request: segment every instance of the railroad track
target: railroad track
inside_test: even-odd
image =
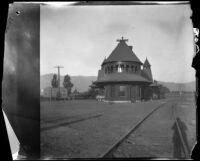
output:
[[[181,126],[180,126],[178,121],[177,119],[179,116],[177,110],[178,104],[183,102],[184,100],[184,98],[183,97],[179,97],[181,98],[177,101],[179,102],[174,103],[173,106],[173,111],[172,109],[173,113],[173,117],[175,121],[178,131],[182,146],[184,154],[186,158],[190,158],[190,151],[188,146],[187,145],[187,140],[184,140],[183,133],[182,129],[181,131]]]
[[[172,113],[173,115],[173,118],[175,121],[176,126],[178,130],[178,134],[181,141],[182,148],[184,153],[185,158],[190,158],[190,153],[188,148],[187,145],[186,141],[188,141],[184,139],[183,135],[183,131],[181,130],[181,126],[179,121],[178,120],[177,105],[179,103],[177,103],[173,104],[172,112],[173,111]]]
[[[169,102],[164,102],[166,103],[163,103],[153,110],[140,121],[134,126],[133,126],[129,132],[124,135],[115,143],[99,157],[102,158],[113,158],[114,156],[114,154],[123,142],[128,139],[128,137],[134,133],[145,121],[146,120],[156,111],[160,108],[164,106],[164,105]],[[189,151],[187,147],[184,139],[183,136],[179,123],[177,120],[178,115],[177,114],[177,102],[173,102],[172,105],[172,117],[175,122],[176,126],[177,126],[179,135],[180,137],[181,143],[183,147],[183,150],[185,158],[190,158],[190,156]],[[182,101],[182,99],[181,98],[178,102]]]
[[[123,142],[132,134],[144,123],[147,118],[148,118],[156,111],[160,108],[164,106],[167,102],[165,102],[163,103],[154,109],[140,121],[135,125],[133,126],[129,132],[124,135],[115,143],[107,150],[99,157],[101,158],[112,158],[114,153]]]
[[[54,121],[56,120],[52,121],[53,120],[49,121],[50,123],[55,122],[54,124],[44,127],[43,127],[39,130],[44,131],[45,131],[57,128],[62,126],[66,126],[76,123],[92,119],[97,118],[102,116],[104,114],[94,114],[96,115],[86,116],[88,117],[79,118],[69,121],[68,120],[66,121],[63,119],[62,119],[58,121],[59,120]]]

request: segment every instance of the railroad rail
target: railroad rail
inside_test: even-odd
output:
[[[113,155],[114,153],[121,144],[134,132],[140,127],[142,123],[156,111],[160,108],[164,106],[162,105],[164,105],[168,102],[164,102],[154,109],[141,120],[135,125],[131,128],[131,130],[120,138],[117,142],[112,145],[111,146],[108,150],[101,155],[100,158],[109,158],[113,157]]]
[[[164,102],[166,103],[163,103],[154,109],[148,114],[140,121],[135,125],[131,128],[131,130],[121,137],[117,142],[110,146],[110,148],[99,157],[101,158],[110,158],[114,157],[113,155],[117,150],[120,145],[132,134],[144,123],[147,118],[148,118],[156,111],[168,102]],[[178,102],[174,102],[173,104],[172,102],[172,114],[173,120],[174,120],[178,130],[178,134],[180,138],[181,142],[181,143],[185,157],[186,158],[190,158],[189,148],[188,150],[187,145],[183,137],[182,131],[178,121],[177,120],[178,115],[177,110],[177,108]],[[179,102],[183,100],[181,99],[180,99]]]
[[[183,137],[183,134],[181,133],[183,133],[180,126],[181,126],[178,121],[177,118],[178,117],[177,112],[177,103],[173,104],[172,112],[173,110],[172,114],[173,112],[173,117],[175,121],[176,126],[178,130],[179,138],[180,136],[181,143],[185,157],[188,158],[190,157],[190,154],[185,141]]]
[[[45,131],[57,128],[62,126],[66,126],[76,123],[84,121],[91,119],[97,118],[102,116],[104,114],[99,113],[101,114],[97,114],[90,116],[86,117],[77,119],[75,120],[70,121],[58,122],[55,124],[45,127],[41,128],[41,131]]]

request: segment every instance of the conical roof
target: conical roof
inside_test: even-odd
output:
[[[153,78],[152,73],[150,68],[144,68],[141,73],[142,76],[146,78],[152,82],[153,82]]]
[[[106,57],[102,63],[102,66],[106,61]]]
[[[123,39],[123,36],[122,39],[116,41],[119,41],[118,45],[116,47],[109,56],[103,63],[103,64],[106,63],[110,62],[123,61],[130,61],[137,62],[141,64],[143,64],[135,54],[132,50],[132,46],[128,46],[126,43],[127,39]]]
[[[144,66],[151,66],[147,58],[146,59],[143,65]]]

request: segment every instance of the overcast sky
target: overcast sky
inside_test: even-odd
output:
[[[179,82],[195,81],[195,71],[191,66],[193,55],[193,30],[192,22],[190,18],[192,12],[189,5],[153,5],[143,6],[145,5],[135,6],[76,6],[54,7],[49,5],[45,5],[41,6],[40,33],[40,45],[41,74],[56,73],[57,69],[53,67],[58,65],[65,66],[61,70],[61,75],[67,74],[74,75],[97,76],[98,72],[105,57],[108,57],[117,44],[116,40],[123,36],[128,39],[127,45],[133,45],[133,50],[141,61],[144,62],[147,56],[152,68],[153,78],[160,81]]]

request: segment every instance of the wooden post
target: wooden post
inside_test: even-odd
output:
[[[60,90],[60,68],[65,68],[61,66],[57,66],[54,68],[58,68],[58,91],[59,99],[61,95]]]

